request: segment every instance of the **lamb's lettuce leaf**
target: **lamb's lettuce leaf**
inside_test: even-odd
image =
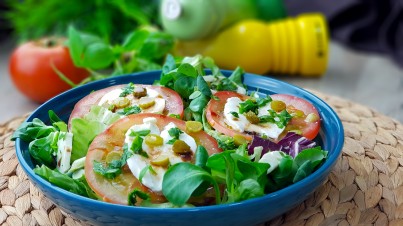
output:
[[[79,195],[87,197],[94,199],[98,199],[98,197],[91,189],[86,181],[84,177],[83,177],[79,179],[73,179],[67,175],[63,174],[56,170],[53,170],[48,167],[44,165],[40,166],[42,167],[38,167],[34,168],[34,172],[40,176],[54,185],[59,187],[63,189]]]

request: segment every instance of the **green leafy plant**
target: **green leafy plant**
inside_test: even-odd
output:
[[[59,76],[69,84],[78,85],[92,81],[102,79],[111,76],[132,73],[138,71],[144,71],[161,69],[164,60],[167,53],[172,50],[174,44],[174,40],[172,36],[168,34],[151,27],[137,29],[129,33],[123,41],[119,44],[112,45],[100,37],[92,34],[80,31],[72,26],[68,27],[68,39],[66,43],[69,49],[72,58],[75,65],[86,69],[91,72],[90,76],[79,84],[75,84],[68,80],[66,76],[58,72]]]
[[[84,0],[86,1],[76,0],[63,1],[57,0],[26,0],[22,1],[18,0],[6,0],[10,9],[6,16],[14,30],[17,37],[23,41],[39,38],[45,36],[54,35],[65,36],[68,26],[72,25],[83,31],[94,34],[99,37],[104,41],[114,43],[121,42],[127,34],[139,26],[150,25],[159,25],[158,11],[160,0],[136,0],[132,1],[124,0]]]
[[[202,122],[202,116],[205,108],[210,99],[215,97],[212,94],[211,89],[235,91],[240,87],[244,87],[242,81],[243,69],[238,68],[228,77],[223,76],[219,69],[211,58],[198,55],[193,57],[175,58],[171,55],[167,55],[166,60],[162,68],[162,73],[160,79],[157,83],[174,90],[182,97],[185,107],[185,120],[194,120]],[[210,69],[217,82],[209,84],[202,77],[206,75],[204,69]]]

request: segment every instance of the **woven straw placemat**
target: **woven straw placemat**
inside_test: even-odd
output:
[[[403,225],[403,125],[364,106],[336,97],[314,92],[318,96],[326,101],[337,112],[343,123],[345,131],[345,142],[342,155],[335,167],[324,184],[320,187],[304,202],[285,214],[265,224],[268,225],[375,225],[384,226]],[[26,115],[0,125],[0,225],[85,225],[83,223],[63,212],[44,196],[32,185],[19,165],[15,154],[14,143],[9,140],[13,132],[27,116]]]

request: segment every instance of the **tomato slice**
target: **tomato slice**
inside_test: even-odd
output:
[[[94,139],[90,146],[86,157],[85,168],[85,174],[87,181],[90,186],[104,201],[114,203],[127,205],[128,194],[136,188],[141,190],[150,194],[151,198],[151,202],[158,203],[166,201],[164,196],[160,193],[153,192],[139,182],[137,178],[134,177],[127,165],[122,169],[123,173],[114,179],[107,179],[93,171],[93,165],[94,161],[100,161],[104,160],[108,153],[112,151],[122,151],[122,147],[124,143],[126,131],[132,126],[136,124],[143,124],[143,119],[149,117],[153,117],[157,119],[157,126],[162,130],[168,123],[173,122],[179,129],[184,130],[186,129],[185,121],[167,116],[158,114],[148,113],[140,113],[142,114],[130,115],[119,120],[113,124],[106,130]],[[217,144],[216,140],[203,131],[195,133],[189,133],[195,140],[198,145],[203,145],[210,155],[221,151]]]
[[[211,99],[207,106],[206,112],[206,116],[207,120],[212,127],[216,130],[226,135],[233,137],[236,135],[240,135],[244,137],[248,140],[252,140],[252,135],[251,135],[233,130],[225,123],[224,116],[224,108],[228,98],[237,97],[244,101],[251,97],[234,92],[228,91],[220,91],[214,94],[214,95],[218,97],[217,99]],[[320,120],[316,120],[315,122],[306,122],[304,117],[298,118],[294,116],[286,127],[285,132],[283,132],[283,136],[284,135],[291,130],[297,129],[301,131],[303,136],[309,139],[315,138],[319,131],[320,127]],[[298,97],[293,96],[284,94],[275,94],[271,96],[273,100],[280,100],[284,102],[291,110],[297,109],[303,112],[305,116],[309,115],[310,113],[314,113],[317,117],[319,115],[316,109],[312,104],[305,100]]]
[[[163,114],[166,115],[174,114],[176,115],[180,115],[181,119],[183,116],[183,103],[180,95],[176,92],[166,87],[149,85],[135,84],[135,86],[140,86],[144,88],[148,88],[157,91],[165,100],[165,108]],[[82,99],[78,102],[76,104],[70,116],[69,121],[69,126],[72,118],[82,117],[90,111],[91,106],[97,105],[103,96],[111,91],[116,89],[120,89],[126,86],[125,84],[123,85],[119,85],[113,86],[106,88],[93,92]]]
[[[315,138],[319,132],[320,128],[320,123],[319,114],[316,108],[309,102],[301,98],[294,96],[286,94],[275,94],[271,96],[273,100],[278,100],[283,101],[287,106],[289,110],[294,108],[303,111],[305,116],[308,116],[309,114],[313,114],[317,116],[317,120],[313,121],[307,121],[305,117],[293,117],[286,128],[286,130],[298,129],[301,130],[303,136],[311,140]]]
[[[233,137],[236,135],[240,135],[244,137],[248,140],[252,140],[252,136],[244,133],[233,130],[227,126],[224,120],[224,108],[228,98],[237,97],[244,101],[249,98],[249,96],[243,95],[235,92],[229,91],[219,91],[214,94],[217,98],[211,99],[208,104],[206,110],[206,116],[207,120],[212,127],[219,132],[227,135]]]

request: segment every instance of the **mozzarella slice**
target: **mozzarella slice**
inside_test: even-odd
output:
[[[280,151],[270,151],[272,152],[268,152],[262,156],[260,160],[257,162],[262,163],[266,163],[270,164],[270,166],[267,171],[267,174],[271,173],[274,170],[278,167],[284,155],[284,153]]]
[[[160,167],[156,167],[152,166],[154,171],[155,171],[155,174],[148,170],[146,172],[141,179],[141,183],[145,186],[156,192],[158,192],[162,191],[162,183],[163,177],[166,171],[164,168]],[[127,163],[132,173],[136,178],[140,180],[140,175],[143,169],[144,169],[150,165],[149,163],[149,159],[146,158],[142,156],[136,154],[132,156],[127,160]]]
[[[224,114],[225,120],[224,120],[232,129],[240,132],[244,132],[250,123],[243,114],[238,114],[238,118],[231,114],[231,112],[234,112],[239,113],[239,104],[243,102],[240,98],[236,97],[230,97],[232,98],[228,98],[226,103],[224,107]]]
[[[133,141],[133,137],[130,136],[131,131],[140,131],[146,129],[152,131],[149,133],[158,135],[162,137],[164,141],[163,145],[155,147],[150,147],[143,141],[142,147],[143,151],[147,152],[149,158],[136,154],[132,155],[127,161],[127,163],[133,175],[139,180],[142,170],[146,170],[141,180],[142,184],[146,186],[153,191],[158,192],[162,192],[162,180],[165,173],[167,169],[163,167],[151,165],[150,161],[155,158],[162,154],[168,157],[171,165],[181,162],[183,162],[183,159],[172,151],[172,145],[166,143],[170,140],[174,138],[169,135],[168,130],[177,126],[172,122],[165,126],[161,133],[156,124],[156,119],[151,117],[143,119],[143,124],[137,125],[132,126],[126,133],[125,142],[130,146]],[[195,140],[191,136],[184,132],[179,135],[179,139],[184,141],[189,145],[193,153],[196,151],[197,145]],[[152,172],[146,168],[151,166],[154,172]]]

